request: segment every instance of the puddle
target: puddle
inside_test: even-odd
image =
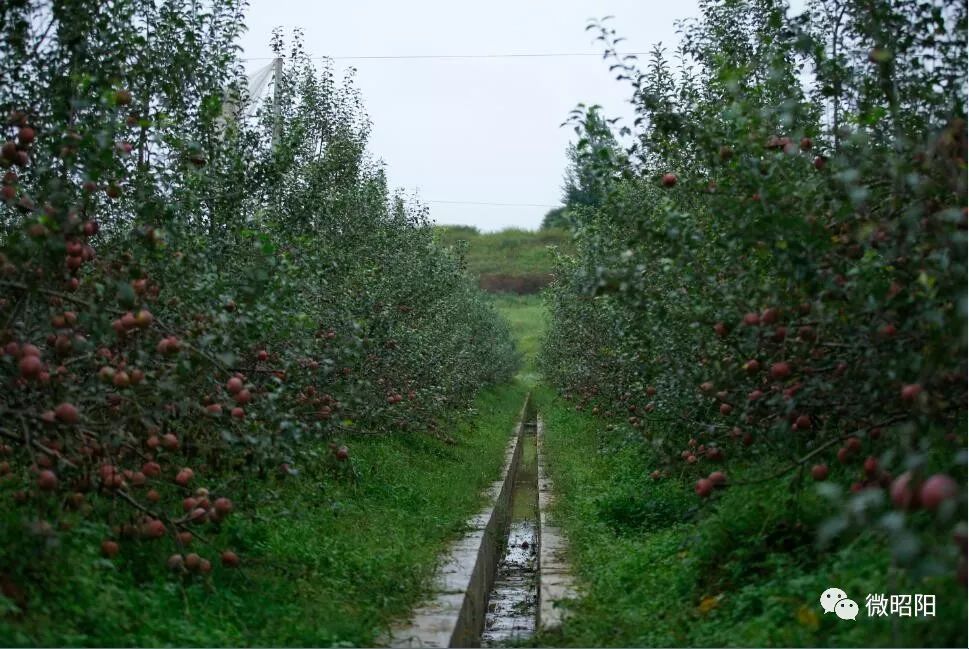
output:
[[[489,594],[484,626],[481,636],[481,646],[500,646],[519,643],[535,634],[538,603],[537,581],[538,575],[538,503],[535,422],[527,422],[521,440],[522,452],[514,487],[509,535],[497,566],[494,584]]]

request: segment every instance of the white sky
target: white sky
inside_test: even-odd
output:
[[[574,132],[560,126],[578,102],[603,105],[605,115],[629,117],[629,85],[615,80],[600,56],[558,58],[353,60],[334,63],[339,76],[349,64],[357,68],[357,84],[373,124],[370,151],[385,162],[391,186],[416,194],[430,206],[432,218],[440,224],[468,224],[489,232],[509,227],[537,228],[549,205],[559,205],[566,147]],[[252,0],[247,17],[248,33],[242,38],[243,57],[270,57],[269,40],[273,27],[303,28],[307,50],[314,56],[353,56],[601,52],[592,32],[584,31],[589,18],[614,15],[613,25],[625,39],[625,51],[648,51],[659,41],[670,51],[677,45],[674,20],[697,15],[696,0],[670,2],[651,0],[493,0],[489,2],[457,2],[453,0],[360,0],[336,3],[308,0]],[[534,204],[539,206],[458,205],[433,201]],[[247,62],[250,72],[266,65],[268,59]]]

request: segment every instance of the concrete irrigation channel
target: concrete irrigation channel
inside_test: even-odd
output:
[[[566,560],[564,539],[559,530],[550,524],[548,513],[552,500],[552,485],[546,472],[542,450],[543,422],[533,408],[530,398],[526,399],[507,449],[502,477],[489,487],[486,507],[468,523],[469,531],[449,548],[435,577],[431,595],[427,602],[414,611],[410,620],[394,629],[388,644],[395,647],[462,647],[499,646],[524,643],[538,631],[559,626],[566,609],[563,605],[575,595],[570,571]]]

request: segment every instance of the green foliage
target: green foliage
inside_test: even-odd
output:
[[[537,359],[541,342],[544,337],[547,316],[544,304],[539,295],[522,295],[498,294],[493,297],[493,301],[498,311],[508,323],[512,335],[516,342],[516,347],[523,357],[523,363],[518,375],[519,379],[534,386],[540,378],[537,367]]]
[[[383,171],[366,153],[369,123],[351,79],[335,81],[331,66],[313,64],[297,35],[288,46],[277,32],[272,43],[284,70],[252,119],[239,110],[247,98],[237,51],[243,4],[232,0],[147,2],[143,3],[23,2],[0,4],[0,58],[6,81],[0,91],[3,178],[0,232],[0,515],[11,535],[0,549],[0,576],[11,592],[51,592],[49,578],[66,559],[60,548],[78,548],[72,529],[86,540],[78,560],[89,561],[101,543],[119,567],[120,588],[158,576],[169,553],[174,580],[157,583],[164,590],[181,579],[194,580],[200,593],[211,587],[210,568],[230,546],[255,552],[243,530],[278,476],[314,475],[328,466],[344,478],[357,444],[376,435],[442,436],[438,428],[471,402],[482,387],[511,378],[518,360],[507,327],[452,253],[437,244],[425,210],[389,192]],[[213,539],[186,565],[198,538]]]
[[[603,169],[618,168],[624,159],[624,154],[621,150],[608,122],[601,115],[599,106],[592,106],[583,112],[582,105],[571,114],[578,122],[574,128],[578,138],[576,143],[570,144],[567,150],[568,164],[564,178],[562,202],[565,206],[567,219],[573,211],[579,211],[583,208],[598,209],[606,200],[611,179],[608,174],[602,173]]]
[[[486,291],[493,293],[512,293],[524,295],[537,293],[550,282],[554,249],[573,250],[571,236],[567,230],[556,227],[546,228],[535,231],[508,229],[493,233],[479,233],[476,229],[465,226],[439,226],[437,230],[440,242],[460,258],[470,273],[478,277],[479,286]]]
[[[469,272],[477,276],[484,274],[501,274],[514,276],[549,273],[553,264],[553,257],[548,248],[553,245],[557,249],[569,251],[573,250],[569,231],[559,228],[544,228],[538,231],[532,231],[513,228],[491,233],[480,233],[476,229],[465,226],[437,226],[439,241],[444,245],[459,250],[464,246],[463,259]]]
[[[876,532],[865,533],[850,542],[828,547],[817,546],[809,529],[826,515],[827,501],[812,488],[803,493],[798,511],[788,508],[792,494],[769,483],[726,491],[716,505],[700,503],[683,488],[683,477],[654,481],[643,467],[657,461],[655,451],[641,444],[639,435],[630,426],[606,425],[600,419],[575,411],[545,387],[533,393],[545,423],[545,448],[557,495],[553,518],[569,537],[570,561],[579,578],[582,597],[572,604],[563,629],[536,638],[540,646],[957,646],[966,642],[965,590],[947,576],[916,580],[890,565],[890,547]],[[836,582],[863,606],[867,593],[935,594],[938,608],[935,618],[868,618],[865,610],[853,625],[821,613],[819,594]],[[737,481],[771,468],[771,459],[763,457],[738,467]],[[652,424],[658,433],[663,423]]]
[[[544,229],[557,228],[564,229],[569,227],[569,225],[566,211],[567,207],[561,206],[549,210],[545,215],[540,228]]]
[[[481,505],[480,495],[499,473],[506,445],[526,392],[520,383],[485,390],[445,438],[400,435],[361,438],[353,445],[350,474],[326,460],[329,450],[318,444],[313,450],[321,459],[296,478],[281,476],[259,484],[247,515],[209,541],[237,548],[244,561],[241,572],[216,567],[211,581],[171,577],[166,569],[150,559],[152,548],[123,553],[115,562],[99,557],[97,546],[106,526],[96,522],[84,522],[72,533],[55,535],[48,546],[29,549],[21,561],[47,573],[40,590],[30,590],[22,616],[0,617],[0,635],[7,646],[374,646],[381,641],[391,622],[405,615],[422,598],[440,553]],[[24,531],[8,511],[2,521],[0,543],[17,545]]]
[[[862,534],[890,540],[890,560],[919,577],[943,575],[966,582],[965,544],[951,539],[964,528],[966,493],[966,8],[943,2],[813,2],[803,15],[790,16],[783,1],[702,1],[702,16],[683,25],[677,73],[657,48],[644,71],[616,53],[616,33],[607,24],[593,24],[619,76],[629,81],[637,117],[629,159],[583,153],[605,188],[604,204],[575,214],[577,254],[561,255],[548,296],[550,323],[540,365],[545,374],[577,406],[639,429],[652,452],[642,469],[658,478],[676,476],[721,506],[756,489],[733,479],[753,465],[759,469],[750,479],[804,495],[814,467],[828,472],[825,517],[805,519],[811,537],[825,543],[851,543]],[[922,486],[931,475],[948,486],[943,503],[934,502]],[[806,506],[797,498],[771,504],[785,516]],[[729,487],[714,489],[709,475],[725,470]],[[592,116],[578,109],[573,119],[580,134]],[[904,505],[908,491],[917,499],[914,507]],[[931,84],[920,78],[931,67]]]

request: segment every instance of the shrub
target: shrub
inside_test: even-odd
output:
[[[228,548],[208,549],[205,557],[183,556],[193,537],[203,537],[232,519],[265,475],[295,476],[302,463],[351,464],[354,435],[434,433],[441,419],[469,401],[481,386],[510,377],[517,361],[506,327],[451,253],[436,245],[424,211],[389,193],[382,169],[366,157],[368,122],[351,79],[339,84],[328,66],[314,68],[297,38],[287,53],[278,33],[273,48],[286,61],[272,101],[266,100],[252,120],[239,113],[246,94],[234,42],[241,30],[241,2],[212,0],[202,12],[194,1],[168,0],[106,7],[96,3],[5,3],[0,9],[0,58],[13,74],[0,91],[3,126],[3,203],[0,207],[0,383],[0,512],[5,526],[28,534],[0,549],[5,581],[28,586],[44,574],[24,549],[32,545],[56,555],[57,538],[75,527],[102,532],[98,544],[105,557],[165,556],[173,572],[206,574],[214,563],[229,569],[245,561]]]
[[[547,300],[553,317],[542,359],[544,371],[577,406],[627,420],[657,450],[656,477],[679,473],[687,489],[716,469],[726,472],[725,485],[696,484],[697,493],[715,499],[724,490],[745,489],[743,482],[790,481],[794,491],[814,482],[809,471],[832,475],[819,486],[833,508],[813,529],[823,543],[850,529],[877,528],[891,539],[896,563],[919,572],[955,571],[965,581],[964,527],[966,395],[965,8],[943,3],[878,2],[841,5],[841,23],[818,2],[800,16],[788,16],[783,2],[702,2],[702,19],[684,25],[678,77],[658,49],[645,73],[615,53],[615,31],[600,23],[600,36],[621,77],[631,81],[638,126],[630,154],[589,157],[609,189],[604,205],[575,215],[578,254],[561,258]],[[748,459],[757,459],[763,474],[730,481]],[[941,474],[938,493],[918,493],[931,474]],[[595,139],[585,132],[582,112],[575,117],[581,142]]]

